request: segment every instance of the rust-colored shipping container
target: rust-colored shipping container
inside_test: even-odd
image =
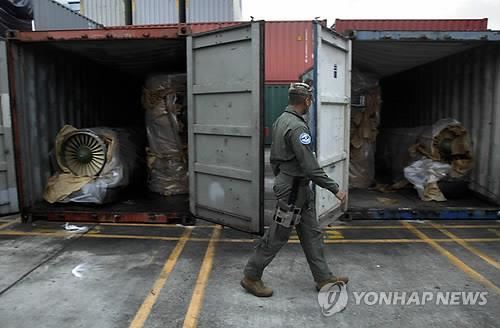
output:
[[[299,76],[313,65],[313,49],[312,21],[265,21],[265,80],[266,84],[284,84],[297,80]],[[246,23],[244,22],[209,22],[207,23],[171,24],[153,25],[138,25],[123,27],[112,27],[107,29],[129,29],[134,31],[140,33],[141,29],[162,28],[178,29],[186,28],[180,34],[201,33]],[[327,25],[325,20],[322,25]]]
[[[440,19],[430,20],[420,20],[416,19],[404,20],[352,20],[336,19],[334,28],[339,34],[349,30],[378,30],[387,31],[391,30],[398,31],[483,31],[487,30],[488,18],[483,19],[454,19],[444,20]]]
[[[265,68],[265,79],[267,84],[282,84],[297,80],[299,76],[313,65],[313,36],[312,31],[313,25],[312,21],[267,21],[265,27],[265,53],[266,57]]]
[[[163,28],[170,30],[180,30],[184,27],[184,30],[189,32],[188,34],[194,33],[193,34],[206,32],[229,27],[235,26],[241,24],[248,24],[248,22],[210,22],[206,23],[197,23],[175,24],[165,24],[143,25],[134,25],[120,26],[106,27],[106,30],[129,30],[133,31],[150,30],[159,30]]]

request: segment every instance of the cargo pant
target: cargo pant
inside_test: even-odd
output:
[[[295,226],[300,242],[314,279],[317,282],[324,281],[332,276],[324,256],[323,245],[323,236],[322,231],[316,219],[313,203],[313,194],[308,184],[302,183],[298,189],[296,202],[296,206],[302,208],[302,217],[300,223]],[[269,228],[259,242],[255,249],[244,270],[245,276],[260,280],[264,270],[267,266],[274,258],[278,252],[288,241],[293,227],[287,228],[278,224],[273,220]],[[281,173],[275,178],[274,192],[278,200],[287,201],[291,191],[293,182],[293,177]]]

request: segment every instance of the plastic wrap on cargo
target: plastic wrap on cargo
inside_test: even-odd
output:
[[[365,108],[352,108],[351,123],[349,179],[349,186],[352,188],[367,188],[375,184],[375,161],[376,141],[378,133],[379,118],[380,106],[381,102],[380,95],[380,89],[376,87],[364,92],[367,100]]]
[[[473,165],[472,147],[470,138],[468,132],[462,124],[454,119],[446,118],[438,121],[430,127],[429,127],[420,135],[417,143],[414,147],[414,151],[436,161],[445,162],[451,164],[452,169],[449,175],[453,178],[457,178],[466,177],[472,169]]]
[[[90,132],[96,135],[106,143],[106,161],[98,175],[94,176],[82,175],[75,175],[62,159],[62,156],[56,155],[57,161],[60,171],[49,178],[44,194],[44,199],[50,203],[60,202],[65,203],[73,202],[78,203],[82,203],[101,204],[116,200],[119,191],[128,186],[133,173],[137,166],[138,156],[138,144],[134,132],[123,129],[116,129],[101,127],[78,130],[71,126],[67,125],[57,134],[55,145],[56,154],[61,154],[63,144],[68,136],[80,132]]]
[[[188,192],[188,181],[186,151],[186,144],[181,137],[186,128],[182,120],[185,116],[186,74],[161,74],[150,76],[144,85],[142,102],[144,107],[148,144],[147,153],[148,171],[149,175],[148,186],[151,191],[165,195],[183,194]]]
[[[441,119],[431,126],[421,126],[413,128],[409,128],[387,129],[382,131],[378,144],[378,156],[382,165],[392,172],[393,181],[400,181],[404,168],[413,162],[423,156],[432,160],[450,164],[452,168],[446,179],[450,178],[457,179],[467,179],[470,172],[473,166],[473,159],[471,142],[467,130],[457,120],[451,119]]]
[[[377,146],[376,161],[379,169],[386,172],[389,172],[392,182],[404,180],[404,168],[419,158],[420,156],[416,157],[414,153],[410,153],[409,149],[417,142],[419,136],[425,128],[422,127],[415,128],[403,128],[381,129],[377,142]]]
[[[425,201],[446,201],[445,197],[439,188],[437,182],[446,177],[451,170],[451,165],[429,159],[422,159],[417,161],[416,161],[404,169],[404,175],[407,180],[412,183],[417,191],[420,198]]]

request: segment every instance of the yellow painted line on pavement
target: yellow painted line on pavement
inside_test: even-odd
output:
[[[155,236],[133,235],[127,235],[95,234],[86,234],[81,237],[86,238],[94,238],[117,239],[138,239],[145,240],[143,239],[152,240],[177,241],[183,237],[173,237]],[[0,235],[13,236],[33,236],[56,237],[66,237],[80,234],[76,233],[64,232],[29,232],[6,230],[8,231],[0,231]]]
[[[184,320],[183,327],[186,328],[192,328],[197,327],[199,317],[203,302],[205,291],[210,274],[212,270],[216,244],[220,237],[221,233],[221,226],[216,226],[210,239],[199,273],[192,296],[190,304]]]
[[[489,229],[487,230],[495,234],[499,237],[500,237],[500,232],[496,229]]]
[[[135,316],[129,327],[132,328],[142,328],[159,296],[161,291],[165,284],[170,274],[173,270],[181,253],[191,234],[192,230],[190,229],[186,229],[173,250],[167,260],[159,276]]]
[[[333,230],[328,230],[325,232],[325,236],[327,240],[336,239],[344,239],[344,238],[343,234],[339,231]]]
[[[386,226],[380,225],[382,226],[333,226],[325,227],[325,230],[362,230],[364,229],[371,230],[398,229],[407,229],[402,225],[396,225]],[[500,225],[443,225],[440,227],[444,228],[467,229],[481,229],[496,228],[500,228]],[[422,224],[417,227],[420,229],[433,229],[433,227],[427,224]]]
[[[88,234],[88,233],[80,237],[85,238],[123,239],[144,240],[179,241],[182,237],[168,236],[157,236],[137,235]],[[323,241],[328,244],[357,243],[361,244],[366,243],[374,244],[395,243],[425,243],[420,239],[331,239]],[[76,233],[62,232],[30,232],[9,230],[0,231],[0,236],[30,236],[53,237],[57,237],[64,238],[72,236],[81,235]],[[218,243],[254,243],[257,239],[238,239],[224,238],[216,241]],[[464,241],[469,242],[500,242],[500,238],[465,238]],[[195,242],[209,242],[211,238],[200,238],[192,237],[188,240]],[[441,243],[442,242],[454,242],[454,239],[440,238],[430,240]],[[289,240],[289,244],[299,244],[300,240]]]
[[[479,229],[496,228],[500,228],[500,225],[441,225],[442,228],[447,228],[466,229]]]
[[[324,240],[343,239],[345,239],[344,238],[343,234],[339,231],[334,230],[330,229],[328,229],[324,231]],[[290,236],[290,238],[289,242],[292,241],[300,240],[298,235],[296,231],[294,230]]]
[[[0,230],[4,229],[20,222],[19,218],[2,224],[0,226]]]
[[[431,239],[425,234],[409,223],[404,221],[400,222],[409,230],[418,237],[424,241],[433,248],[448,259],[451,263],[463,271],[472,278],[481,283],[487,287],[493,290],[498,294],[500,294],[500,288],[493,283],[478,272],[473,269],[462,261],[457,257],[444,248],[435,241]]]
[[[465,241],[461,238],[450,232],[444,229],[440,228],[440,226],[432,223],[430,223],[430,224],[442,233],[452,239],[458,244],[463,247],[489,264],[500,270],[500,263],[495,260],[476,248],[470,245]]]

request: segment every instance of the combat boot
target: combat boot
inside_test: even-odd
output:
[[[322,287],[323,287],[328,284],[332,283],[333,284],[342,282],[343,284],[347,284],[349,280],[349,278],[344,276],[339,276],[337,277],[335,276],[330,277],[330,278],[323,281],[317,283],[316,286],[317,291],[320,291]]]
[[[245,276],[241,281],[241,286],[250,293],[258,297],[269,297],[273,295],[273,291],[272,289],[265,286],[261,279],[256,279]]]

